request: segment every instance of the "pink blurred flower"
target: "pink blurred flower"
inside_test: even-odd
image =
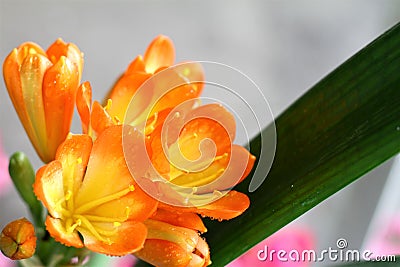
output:
[[[135,257],[131,255],[128,255],[117,259],[113,266],[114,267],[133,267],[137,260],[136,257]]]
[[[1,253],[0,254],[0,266],[3,267],[12,267],[16,266],[15,261],[12,260],[6,257]]]
[[[8,157],[5,153],[3,149],[1,138],[1,135],[0,138],[0,196],[7,192],[11,185],[11,179],[9,175],[8,168],[9,161]],[[4,266],[2,265],[0,265],[0,266]]]
[[[303,250],[309,250],[314,248],[314,240],[313,235],[309,230],[290,226],[282,229],[266,239],[254,247],[246,253],[228,265],[226,266],[229,267],[264,266],[273,267],[302,267],[309,266],[311,262],[297,261],[291,261],[288,256],[291,251],[296,250],[301,254]],[[277,258],[277,251],[282,250],[286,251],[286,257],[289,261],[281,261]],[[273,255],[272,261],[268,257],[273,249],[276,251]],[[259,257],[262,259],[266,257],[264,261],[259,259]]]
[[[367,249],[373,253],[372,258],[377,256],[390,255],[396,255],[400,254],[400,213],[391,218],[385,223],[380,224],[382,225],[372,238],[368,245],[367,244]]]

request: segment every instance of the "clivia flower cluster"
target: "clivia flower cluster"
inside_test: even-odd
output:
[[[206,266],[211,264],[209,247],[200,234],[207,230],[200,217],[209,217],[220,220],[227,220],[242,214],[251,203],[245,194],[229,190],[248,175],[256,159],[241,146],[232,144],[235,134],[235,120],[231,113],[218,104],[201,105],[198,99],[203,89],[204,74],[200,64],[190,64],[174,67],[175,52],[172,41],[167,36],[158,36],[151,43],[143,56],[136,57],[110,91],[104,104],[92,100],[92,89],[90,83],[80,81],[83,68],[83,56],[76,45],[64,43],[60,38],[45,51],[34,43],[25,43],[14,49],[5,60],[3,67],[4,80],[9,94],[20,119],[37,153],[45,165],[37,171],[33,182],[33,193],[21,188],[17,178],[13,181],[37,218],[35,225],[39,232],[43,230],[42,239],[38,239],[38,257],[43,263],[51,254],[44,255],[45,248],[39,244],[51,238],[67,247],[72,247],[113,256],[133,255],[156,266]],[[70,129],[75,104],[81,119],[83,134],[71,134]],[[40,208],[34,209],[29,194],[33,194],[47,210],[46,218],[40,223]],[[174,188],[192,189],[189,196]],[[0,245],[3,252],[10,249],[0,239]],[[207,146],[206,139],[214,141],[212,146]],[[147,188],[153,188],[156,194],[152,194]],[[213,201],[203,201],[209,197]],[[156,196],[165,196],[162,200]],[[156,78],[163,73],[163,78]]]

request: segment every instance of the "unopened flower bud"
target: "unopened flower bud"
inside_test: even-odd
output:
[[[13,260],[19,260],[29,258],[35,253],[36,243],[36,238],[35,234],[34,227],[26,218],[22,218],[17,220],[13,221],[6,225],[1,233],[0,238],[0,248],[3,254],[9,258]]]

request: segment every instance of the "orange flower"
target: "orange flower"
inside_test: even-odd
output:
[[[198,63],[188,63],[172,67],[174,60],[174,48],[170,39],[159,35],[149,46],[143,57],[139,56],[132,62],[113,88],[104,107],[98,102],[92,102],[92,90],[89,82],[82,83],[78,89],[70,90],[71,97],[65,100],[65,105],[73,106],[76,91],[76,103],[82,123],[83,135],[69,135],[51,158],[46,154],[46,160],[55,159],[37,171],[34,192],[50,212],[46,220],[47,230],[56,240],[68,246],[85,247],[95,252],[116,256],[120,256],[132,253],[153,264],[160,266],[206,266],[211,263],[208,244],[198,235],[207,231],[199,215],[221,220],[233,218],[243,213],[250,205],[249,198],[244,194],[229,190],[248,175],[256,159],[245,148],[233,144],[236,128],[234,117],[219,104],[197,106],[204,82],[203,71]],[[38,151],[46,146],[36,136],[52,139],[35,127],[40,124],[46,130],[46,109],[41,113],[42,117],[26,115],[34,109],[25,103],[20,116],[22,121],[34,125],[31,139],[38,140]],[[47,63],[47,54],[20,49],[23,57],[36,57],[38,62],[45,62],[39,69],[45,79],[51,63]],[[76,56],[71,56],[70,65],[76,68],[76,77],[71,74],[69,78],[78,88],[81,69]],[[60,55],[58,49],[65,54],[59,61],[68,61],[67,49],[59,49],[60,45],[53,45],[51,60]],[[9,88],[19,85],[14,77],[5,81]],[[5,63],[5,70],[16,69],[17,64]],[[32,123],[43,117],[42,124]],[[37,47],[29,43],[37,51]]]
[[[146,146],[126,155],[128,163],[133,161],[137,165],[141,165],[143,170],[132,169],[134,176],[147,192],[154,196],[162,196],[159,200],[173,205],[184,206],[203,206],[223,196],[234,186],[245,178],[252,169],[255,159],[246,149],[238,145],[232,144],[235,137],[236,127],[234,117],[224,108],[216,103],[193,108],[180,109],[167,116],[161,115],[166,118],[156,125],[153,132],[146,138],[139,135],[133,136],[138,144],[142,139]],[[238,202],[231,201],[229,209],[238,210],[235,206]],[[242,198],[248,199],[246,195],[240,194]],[[242,210],[239,214],[248,207],[241,206]]]
[[[67,44],[60,39],[50,46],[45,53],[41,47],[33,43],[25,43],[16,48],[9,54],[4,63],[3,68],[4,79],[8,92],[21,121],[29,137],[39,156],[44,162],[48,162],[54,159],[56,150],[60,143],[64,141],[69,131],[74,109],[76,91],[79,85],[83,66],[83,58],[79,49],[73,44]]]
[[[108,110],[111,117],[123,122],[136,126],[144,122],[160,111],[168,108],[172,108],[187,100],[197,98],[201,93],[203,85],[204,76],[203,71],[200,65],[196,63],[188,63],[168,69],[174,62],[175,54],[174,46],[171,40],[167,36],[159,35],[151,42],[143,57],[139,55],[132,62],[110,92],[108,97],[112,102]],[[156,73],[165,71],[164,75],[159,75],[154,79],[147,81]],[[133,113],[129,115],[128,121],[125,121],[126,111]],[[130,103],[132,107],[131,111],[127,110]],[[138,90],[142,85],[146,86],[142,90]],[[131,98],[135,95],[134,100]]]
[[[22,218],[17,220],[13,221],[6,225],[1,233],[0,238],[0,248],[4,255],[14,260],[19,260],[28,258],[32,257],[35,252],[36,244],[36,238],[35,234],[34,227],[26,218]]]
[[[200,218],[196,215],[192,213],[180,213],[159,209],[153,217],[145,221],[148,231],[148,235],[143,249],[135,253],[134,255],[156,266],[163,267],[175,267],[183,266],[201,267],[211,264],[209,248],[206,242],[198,235],[197,231],[204,231],[206,230]]]
[[[46,220],[46,226],[51,236],[63,244],[80,248],[84,246],[93,251],[109,255],[119,256],[135,252],[142,248],[147,234],[147,228],[143,222],[153,214],[158,202],[146,194],[137,186],[126,165],[123,154],[122,141],[122,126],[112,126],[103,131],[93,143],[91,138],[87,135],[70,135],[57,151],[56,159],[43,167],[37,173],[34,188],[35,193],[48,209],[49,213]],[[80,235],[84,238],[81,241]]]

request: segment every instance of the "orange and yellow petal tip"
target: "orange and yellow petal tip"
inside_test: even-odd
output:
[[[155,73],[159,68],[171,66],[174,62],[175,58],[175,50],[174,45],[171,39],[164,35],[158,35],[150,44],[147,49],[144,55],[145,69],[147,73]]]

